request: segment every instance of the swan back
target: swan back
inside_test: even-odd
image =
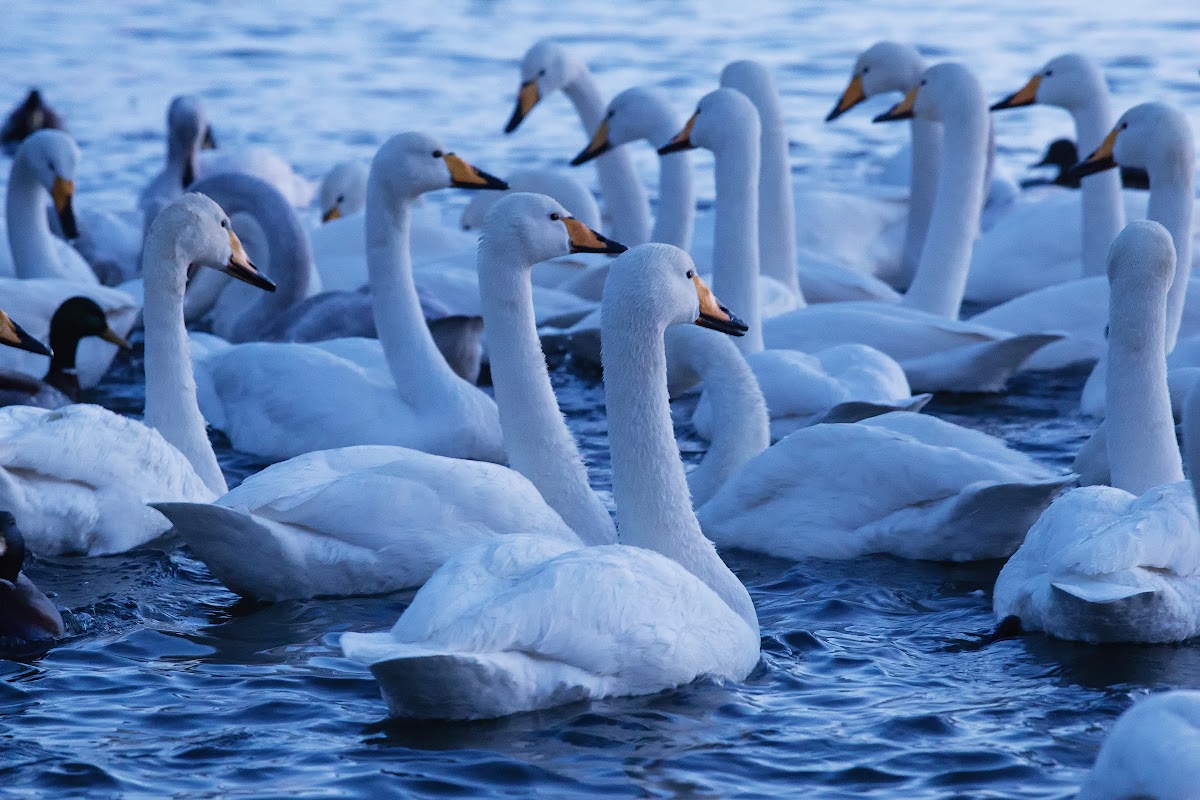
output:
[[[357,213],[363,209],[366,203],[366,190],[368,175],[368,168],[361,161],[353,160],[338,163],[327,172],[323,179],[318,192],[319,208],[323,222]]]

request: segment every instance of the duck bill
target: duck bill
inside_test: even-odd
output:
[[[602,235],[591,229],[575,218],[567,217],[562,220],[568,231],[570,242],[570,253],[590,253],[619,254],[626,251],[627,247]]]
[[[238,237],[230,229],[229,234],[232,255],[222,271],[236,279],[269,292],[274,292],[276,288],[275,284],[257,270],[248,257]]]
[[[609,137],[609,123],[606,118],[600,125],[589,144],[569,162],[571,166],[579,166],[609,151],[612,147]]]
[[[1078,179],[1116,167],[1117,163],[1112,155],[1120,128],[1114,128],[1095,151],[1082,161],[1072,167],[1069,172],[1070,177]]]
[[[509,188],[506,182],[472,166],[451,152],[442,157],[449,168],[451,179],[451,186],[456,188],[482,190],[505,190]]]
[[[31,336],[18,325],[4,312],[0,310],[0,343],[9,346],[32,353],[49,357],[52,355],[51,351],[39,341]]]
[[[52,198],[64,236],[68,239],[78,238],[78,232],[73,207],[74,182],[56,176],[53,183],[51,193]]]
[[[99,338],[114,345],[123,350],[129,350],[132,349],[125,339],[107,326],[101,334]]]
[[[1034,76],[1019,90],[994,104],[990,107],[991,111],[1022,107],[1035,104],[1041,76],[1040,74]]]
[[[695,124],[696,118],[699,112],[696,112],[688,121],[682,130],[665,145],[657,150],[659,155],[665,155],[670,153],[694,149],[696,146],[691,141],[690,137]]]
[[[536,80],[523,82],[519,89],[515,108],[504,130],[506,134],[511,133],[516,130],[526,116],[540,100],[540,92]]]
[[[873,123],[911,119],[915,116],[913,111],[919,87],[913,87],[904,98],[890,109],[874,118]]]
[[[860,103],[867,100],[861,75],[855,75],[845,89],[835,106],[827,116],[825,121],[830,122],[836,119]]]
[[[748,330],[748,326],[719,302],[711,290],[698,275],[692,275],[699,299],[699,315],[694,324],[733,336],[743,336]]]
[[[321,222],[324,224],[339,218],[343,215],[342,214],[339,206],[336,205],[323,213]]]

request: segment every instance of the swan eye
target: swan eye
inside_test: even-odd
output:
[[[48,161],[47,164],[48,164],[48,168],[53,172],[56,170],[52,161]]]
[[[432,157],[437,158],[444,158],[444,153],[441,149],[432,151]]]
[[[549,219],[553,221],[561,221],[561,216],[557,212],[553,212],[549,214]]]
[[[345,201],[344,200],[344,195],[339,195],[336,199],[336,203],[340,204]]]
[[[927,81],[926,79],[922,79],[919,84],[920,86],[924,86],[927,85]]]
[[[688,270],[685,276],[689,279],[694,279],[695,275],[695,271],[693,270]]]
[[[543,77],[546,75],[546,71],[547,70],[543,69],[539,71],[538,75],[539,77]]]
[[[226,219],[222,219],[220,224],[222,228],[228,228],[228,220]]]
[[[1128,123],[1129,122],[1125,121],[1121,123],[1120,130],[1124,130],[1128,128]]]
[[[1044,74],[1047,77],[1051,77],[1053,74],[1053,70],[1046,70]]]
[[[861,74],[865,75],[865,74],[869,73],[870,69],[869,64],[868,66],[864,66],[861,71]]]

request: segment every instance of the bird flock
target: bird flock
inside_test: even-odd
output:
[[[1007,559],[993,590],[997,638],[1033,633],[1084,643],[1178,643],[1200,636],[1200,524],[1191,476],[1200,474],[1200,308],[1193,270],[1195,146],[1188,117],[1171,105],[1149,101],[1114,115],[1101,68],[1086,55],[1061,54],[996,102],[962,63],[928,64],[913,46],[883,40],[860,53],[826,121],[831,125],[874,95],[903,95],[874,122],[909,126],[911,138],[879,183],[832,187],[793,183],[781,99],[770,71],[756,61],[734,61],[690,111],[662,87],[632,86],[605,103],[586,65],[562,44],[540,40],[523,55],[509,134],[559,90],[573,103],[586,138],[570,165],[595,167],[599,202],[572,169],[525,169],[497,178],[424,131],[387,138],[369,163],[337,163],[315,188],[269,149],[223,147],[196,96],[177,96],[167,110],[165,161],[130,212],[76,207],[74,184],[81,151],[36,89],[11,114],[0,135],[11,158],[0,279],[0,640],[51,642],[67,633],[58,610],[21,570],[27,554],[89,557],[182,541],[230,591],[262,602],[418,591],[391,630],[342,634],[343,654],[370,669],[393,717],[480,720],[602,697],[647,695],[704,678],[739,683],[759,664],[759,621],[750,595],[719,553],[734,548],[795,561],[882,555],[939,562]],[[1097,424],[1068,475],[1045,466],[993,436],[920,412],[936,392],[1002,393],[1016,373],[1094,364],[1079,403]],[[1200,781],[1200,692],[1170,691],[1139,702],[1112,729],[1080,798],[1196,798]],[[595,491],[556,398],[547,363],[602,372],[612,472],[611,503]],[[1056,174],[1015,185],[994,169],[993,115],[1037,103],[1071,113],[1076,139],[1052,142],[1042,163]],[[81,401],[140,335],[146,407],[141,421]],[[699,463],[685,471],[672,423],[671,401],[695,393],[691,424],[709,446]],[[229,490],[208,431],[271,465]],[[421,196],[451,188],[473,192],[458,229],[444,224]],[[712,209],[698,210],[692,172],[697,150],[711,153],[717,193]],[[658,152],[659,194],[652,206],[629,155],[642,142]]]

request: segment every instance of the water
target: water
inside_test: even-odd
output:
[[[183,552],[145,551],[112,558],[38,560],[29,571],[65,611],[69,637],[48,652],[15,653],[0,662],[0,795],[16,797],[166,797],[541,796],[552,797],[1059,798],[1072,796],[1114,717],[1146,691],[1200,685],[1200,647],[1085,647],[1032,636],[978,648],[970,637],[991,627],[990,594],[999,563],[953,567],[877,559],[799,564],[729,554],[729,562],[750,587],[763,625],[762,663],[743,685],[698,684],[649,698],[600,702],[479,724],[390,723],[369,673],[339,657],[337,634],[390,626],[411,595],[257,606],[238,601]],[[537,36],[556,36],[590,62],[606,94],[638,82],[664,82],[684,112],[712,86],[723,62],[753,56],[775,67],[784,96],[796,170],[821,181],[861,181],[905,132],[868,122],[883,100],[832,125],[822,124],[859,49],[882,36],[920,43],[931,58],[959,58],[978,70],[990,97],[1016,90],[1043,61],[1069,47],[1101,58],[1113,84],[1116,110],[1150,98],[1176,101],[1197,118],[1196,19],[1192,3],[956,2],[855,3],[748,0],[723,11],[701,2],[441,2],[304,4],[127,2],[9,0],[0,39],[0,97],[14,100],[34,82],[66,116],[83,149],[76,205],[127,210],[161,160],[162,115],[171,94],[200,93],[222,143],[266,143],[313,177],[340,158],[363,157],[394,131],[422,127],[483,168],[499,174],[525,164],[564,164],[585,141],[564,97],[551,97],[509,138],[498,133],[511,110],[519,55]],[[1083,372],[1022,377],[1007,397],[941,397],[930,412],[992,433],[1063,469],[1090,429],[1074,410]],[[558,373],[555,386],[583,443],[597,488],[609,488],[600,386],[590,380]],[[1002,165],[1017,172],[1071,125],[1063,111],[1037,108],[996,116]],[[128,414],[140,412],[139,364],[125,360],[92,398]],[[218,443],[223,466],[234,483],[261,466]],[[700,155],[701,197],[711,197],[711,159]],[[452,214],[466,199],[446,191],[433,198]],[[644,148],[637,164],[653,180],[653,156]],[[699,445],[681,428],[690,459]]]

